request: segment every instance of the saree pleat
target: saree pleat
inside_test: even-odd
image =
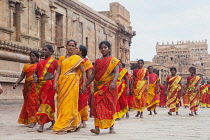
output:
[[[167,95],[166,97],[165,92],[166,88],[165,90],[166,86],[162,85],[164,86],[160,85],[160,101],[159,105],[160,107],[164,107],[166,105],[166,101]]]
[[[207,103],[206,100],[206,96],[208,92],[208,85],[201,85],[200,88],[200,103],[201,107],[206,107]]]

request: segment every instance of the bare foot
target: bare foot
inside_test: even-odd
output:
[[[127,111],[126,115],[126,119],[130,118],[129,117],[129,113]]]
[[[178,111],[177,113],[176,111],[176,115],[179,115]]]
[[[139,117],[140,113],[141,112],[137,111],[137,115],[134,117]]]
[[[44,125],[40,125],[39,129],[36,130],[41,133],[42,131],[43,133]]]
[[[80,124],[76,130],[73,132],[79,132],[82,127],[82,124]]]
[[[100,134],[100,129],[96,128],[95,129],[91,129],[90,132],[91,132],[98,135]]]
[[[65,131],[61,131],[55,134],[59,135],[63,135],[68,133]]]
[[[172,115],[172,113],[170,112],[168,112],[168,115]]]
[[[193,113],[189,113],[190,116],[194,116]]]
[[[198,115],[197,112],[194,112],[195,115]]]
[[[82,126],[82,128],[86,128],[87,126],[88,125],[84,122],[86,121],[83,121]]]
[[[115,134],[117,132],[114,131],[114,127],[110,127],[109,135],[110,134]]]
[[[121,118],[116,118],[116,121],[119,121],[120,119]]]
[[[27,127],[31,128],[35,128],[33,127],[37,124],[33,123],[29,123],[31,124]]]
[[[154,112],[155,116],[157,113],[155,109]]]
[[[152,115],[152,114],[151,110],[150,113],[147,115]]]

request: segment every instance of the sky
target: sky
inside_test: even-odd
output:
[[[194,41],[203,40],[207,39],[207,44],[210,40],[210,0],[79,0],[96,11],[109,11],[109,3],[114,2],[118,2],[126,8],[130,13],[131,25],[136,33],[132,40],[130,55],[132,60],[141,59],[148,61],[152,61],[152,59],[156,53],[156,42],[163,43],[161,42],[167,43],[167,40],[170,44],[173,40],[174,42],[181,41]]]

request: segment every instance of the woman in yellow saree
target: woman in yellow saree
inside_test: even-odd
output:
[[[109,134],[115,133],[114,129],[115,117],[118,94],[118,92],[116,83],[118,76],[119,72],[119,68],[118,64],[120,60],[114,57],[110,56],[111,44],[107,41],[102,41],[99,45],[99,49],[102,55],[102,57],[98,59],[96,59],[94,66],[93,72],[88,81],[86,84],[87,87],[93,80],[95,77],[94,86],[94,106],[95,112],[94,117],[95,129],[93,129],[89,130],[93,133],[98,134],[100,133],[100,129],[105,129],[109,128],[110,129]]]
[[[182,87],[182,82],[181,84],[182,77],[176,75],[177,70],[175,69],[177,68],[174,67],[170,68],[171,76],[168,76],[166,80],[166,91],[165,95],[167,95],[167,99],[166,106],[169,107],[169,111],[168,114],[171,115],[172,115],[172,112],[176,112],[176,115],[178,115],[178,110],[180,101],[181,93],[182,92],[183,94]]]
[[[137,113],[136,117],[139,117],[140,114],[140,118],[143,118],[143,112],[145,111],[146,107],[148,86],[149,84],[149,74],[147,69],[145,68],[143,68],[144,62],[141,58],[137,63],[139,67],[139,69],[134,69],[133,74],[132,89],[133,89],[132,93],[134,94],[133,98],[133,102],[132,109],[137,110]]]
[[[191,113],[188,114],[191,116],[195,115],[193,114],[197,115],[198,106],[199,94],[199,87],[201,79],[199,76],[196,76],[196,69],[195,67],[191,67],[190,66],[189,71],[191,74],[191,76],[187,77],[187,87],[189,98],[190,109]]]
[[[205,108],[207,104],[206,103],[206,96],[208,93],[208,85],[204,83],[206,82],[203,80],[201,81],[200,90],[200,106],[203,108]]]
[[[78,131],[81,127],[81,119],[80,115],[78,111],[78,105],[79,89],[79,85],[81,74],[83,78],[83,82],[84,84],[85,83],[85,79],[86,75],[84,69],[83,63],[84,59],[79,56],[74,54],[76,43],[74,40],[69,40],[66,47],[67,55],[65,56],[61,56],[59,59],[57,72],[55,78],[54,88],[56,89],[58,94],[57,99],[58,103],[57,104],[57,119],[54,125],[53,129],[53,133],[58,134],[66,134],[67,132]],[[83,93],[84,93],[86,89],[85,85],[83,84],[82,89],[81,89]]]
[[[37,100],[35,88],[35,84],[33,80],[33,75],[37,65],[37,63],[39,59],[39,53],[35,51],[32,51],[29,53],[30,57],[30,64],[25,64],[23,68],[22,72],[20,76],[16,82],[13,87],[13,89],[17,89],[16,88],[21,81],[25,78],[25,81],[23,91],[24,102],[22,108],[18,121],[18,123],[26,125],[29,125],[29,128],[33,128],[37,122],[36,119],[35,115],[37,111]]]

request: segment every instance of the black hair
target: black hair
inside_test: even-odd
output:
[[[170,70],[170,71],[175,70],[177,73],[177,69],[175,67],[171,67]]]
[[[104,45],[108,46],[109,49],[111,49],[111,45],[110,42],[106,41],[102,41],[99,45],[99,50],[102,44],[106,44]]]
[[[148,70],[150,67],[153,68],[153,66],[148,66]]]
[[[123,63],[121,63],[123,68],[125,68],[125,64]]]
[[[144,65],[144,60],[143,59],[139,59],[137,62],[137,63],[141,61]]]
[[[189,70],[191,69],[192,70],[196,73],[196,68],[194,67],[190,67]]]
[[[74,42],[75,48],[77,46],[77,42],[74,40],[68,40],[66,44],[67,46],[69,43],[70,42]]]
[[[87,54],[87,48],[85,46],[81,45],[79,47],[80,51],[82,51],[82,57],[85,58],[86,58]]]
[[[33,54],[32,53],[36,56],[38,62],[40,56],[38,52],[36,51],[30,51],[29,55]]]
[[[44,45],[44,47],[47,47],[50,52],[54,53],[54,49],[53,49],[52,45]]]
[[[93,67],[95,63],[96,62],[92,62]]]

